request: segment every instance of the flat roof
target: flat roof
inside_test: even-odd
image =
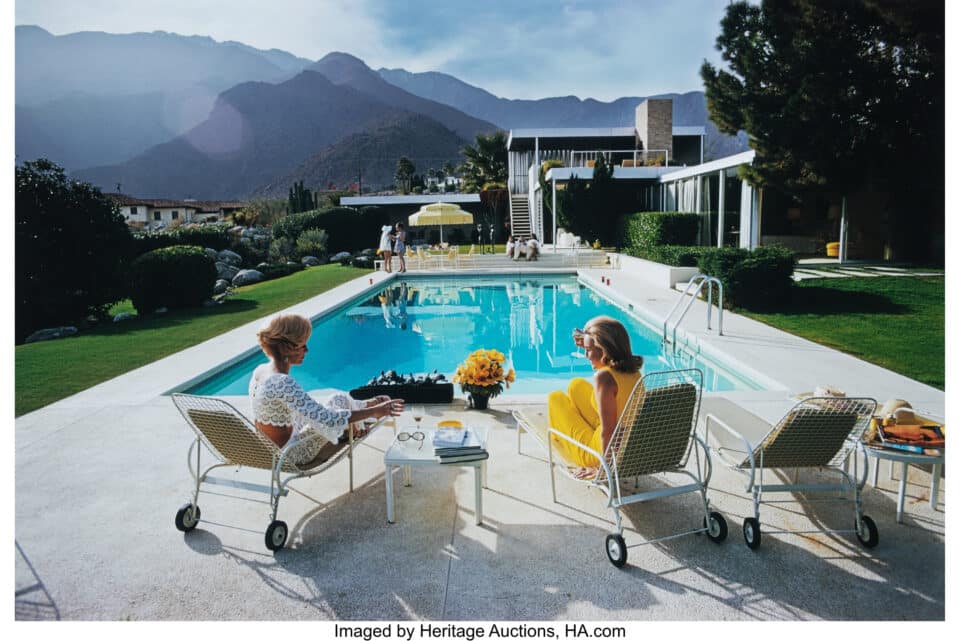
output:
[[[614,166],[613,179],[657,179],[667,172],[673,171],[675,167],[659,167],[655,166],[645,167],[626,167]],[[594,167],[555,167],[548,170],[545,180],[569,181],[574,175],[583,180],[592,180]]]
[[[746,164],[752,163],[755,156],[755,150],[750,150],[704,163],[687,167],[661,175],[660,182],[669,182],[675,180],[687,178],[710,172]]]
[[[341,206],[388,205],[421,204],[427,204],[439,202],[452,203],[480,203],[479,194],[437,194],[413,195],[372,196],[342,197],[340,201]]]
[[[552,140],[563,139],[607,139],[618,138],[635,140],[638,135],[634,126],[627,127],[539,128],[524,128],[510,130],[507,141],[507,150],[523,148],[528,148],[534,139]],[[699,126],[674,126],[671,135],[680,137],[705,135],[705,127]]]

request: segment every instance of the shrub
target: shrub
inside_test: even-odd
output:
[[[316,256],[320,256],[326,254],[328,237],[327,232],[322,229],[308,229],[301,233],[297,238],[295,245],[296,252],[298,259],[309,255]]]
[[[168,231],[148,232],[138,232],[134,234],[135,250],[135,255],[140,255],[158,248],[181,245],[193,245],[221,250],[231,248],[234,239],[229,230],[229,225],[222,224],[181,227]]]
[[[261,263],[267,261],[269,252],[267,247],[263,247],[253,243],[245,243],[241,242],[234,244],[231,248],[234,252],[241,256],[242,262],[242,266],[246,268],[252,268]]]
[[[295,250],[295,245],[294,241],[286,237],[274,238],[271,242],[268,251],[268,257],[271,263],[283,263],[293,259]]]
[[[152,312],[160,307],[175,308],[197,306],[210,296],[217,277],[215,263],[200,246],[171,246],[147,252],[132,262],[130,273],[130,294],[133,305],[140,314]]]
[[[700,256],[712,248],[700,246],[660,245],[646,250],[639,250],[632,247],[627,249],[626,254],[667,265],[682,267],[696,267]]]
[[[91,313],[105,313],[110,305],[126,296],[125,266],[132,257],[133,243],[130,232],[116,206],[96,188],[87,183],[68,180],[63,169],[48,160],[40,159],[15,168],[15,337],[18,342],[37,329],[78,322]]]
[[[264,280],[268,280],[283,277],[303,270],[306,267],[300,263],[286,262],[265,267],[258,270],[264,275]]]
[[[621,236],[624,240],[626,247],[635,247],[638,251],[646,250],[659,245],[679,245],[688,246],[696,244],[700,221],[700,217],[697,213],[674,212],[639,212],[622,217],[621,222]]]
[[[366,207],[359,211],[349,207],[336,207],[289,215],[273,226],[273,238],[288,238],[293,242],[307,229],[324,229],[327,233],[327,247],[334,252],[345,251],[354,251],[367,247],[376,246],[381,226],[390,222],[389,217],[383,209],[376,207]]]
[[[793,288],[792,273],[797,259],[792,251],[779,247],[762,247],[752,251],[736,248],[710,248],[702,254],[698,263],[701,272],[720,278],[724,288],[724,306],[730,308],[738,307],[755,310],[772,310],[789,301]]]

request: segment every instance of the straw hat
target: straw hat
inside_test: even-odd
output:
[[[880,408],[879,415],[882,417],[894,416],[898,423],[906,424],[915,423],[916,418],[911,405],[907,401],[900,399],[890,399]]]

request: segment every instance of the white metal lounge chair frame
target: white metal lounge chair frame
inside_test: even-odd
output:
[[[547,431],[546,443],[540,443],[547,449],[553,502],[557,502],[554,469],[559,464],[569,478],[596,488],[607,496],[607,506],[614,511],[617,531],[607,536],[605,546],[609,560],[618,568],[626,564],[628,547],[635,547],[690,534],[705,532],[712,541],[719,543],[725,539],[727,532],[726,522],[722,515],[710,509],[707,491],[712,471],[709,449],[696,433],[702,389],[702,371],[695,369],[656,372],[646,375],[636,384],[618,420],[605,452],[601,454],[551,427]],[[626,546],[623,537],[623,524],[620,511],[625,505],[699,491],[702,499],[704,514],[702,527]],[[600,463],[599,473],[593,479],[579,479],[573,475],[567,463],[556,461],[551,436],[561,439],[594,456]],[[690,477],[692,483],[624,495],[622,485],[632,476],[636,490],[640,476],[674,472]],[[518,454],[520,450],[520,431],[527,431],[540,441],[521,410],[514,412],[518,427]],[[673,423],[675,428],[683,427],[683,434],[673,434],[674,439],[660,440],[665,433],[656,429],[663,426],[664,419]],[[676,410],[684,410],[676,405],[677,401],[684,402],[683,393],[694,395],[684,416],[670,416]],[[697,461],[693,473],[685,468],[692,452]],[[633,455],[629,461],[623,461],[624,451],[629,450]],[[632,447],[640,449],[636,453],[630,447],[630,440],[641,439]]]
[[[245,490],[269,494],[271,507],[270,522],[266,530],[265,543],[270,550],[282,549],[289,531],[285,522],[276,520],[280,498],[288,494],[287,486],[291,481],[315,475],[331,467],[346,455],[349,462],[349,491],[354,492],[353,453],[356,446],[372,433],[373,429],[388,419],[381,419],[371,424],[367,432],[361,438],[354,438],[351,430],[347,430],[347,443],[332,453],[330,457],[309,467],[298,467],[286,459],[295,442],[290,442],[280,449],[237,409],[225,401],[216,398],[178,393],[173,393],[173,402],[197,437],[190,445],[187,463],[194,485],[192,499],[177,512],[175,523],[178,529],[185,532],[195,529],[200,517],[198,498],[201,484],[230,486]],[[270,486],[261,484],[209,476],[212,470],[222,467],[244,467],[269,470],[270,474]],[[236,439],[219,447],[212,442],[210,437],[191,415],[193,411],[202,412],[223,423],[218,429],[223,432],[236,431]],[[217,461],[202,470],[200,459],[201,443]],[[328,442],[317,434],[316,438]]]
[[[747,477],[746,492],[753,494],[753,516],[743,519],[744,541],[750,549],[757,549],[761,543],[760,503],[790,502],[763,500],[764,493],[791,492],[852,492],[855,516],[853,529],[771,530],[767,533],[787,534],[814,533],[854,533],[865,547],[872,548],[880,541],[874,520],[863,514],[861,491],[867,479],[869,466],[862,441],[862,436],[876,410],[877,402],[873,398],[813,397],[800,401],[754,445],[735,429],[713,414],[706,414],[704,440],[708,442],[711,425],[715,424],[745,445],[743,450],[720,446],[713,448],[724,465]],[[797,483],[800,468],[812,468],[836,472],[840,477],[840,483]],[[763,481],[765,469],[794,469],[794,483],[771,483]],[[865,455],[862,475],[858,471],[858,456],[850,456],[856,449]],[[851,458],[853,462],[853,474],[846,471]]]

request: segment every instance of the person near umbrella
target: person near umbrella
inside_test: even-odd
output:
[[[392,270],[391,260],[392,260],[393,227],[389,225],[383,225],[381,229],[381,235],[379,245],[379,249],[384,259],[384,270],[389,274]]]
[[[395,241],[394,250],[400,261],[400,267],[399,272],[406,272],[405,257],[406,246],[405,241],[405,230],[403,222],[397,222],[394,233]]]

